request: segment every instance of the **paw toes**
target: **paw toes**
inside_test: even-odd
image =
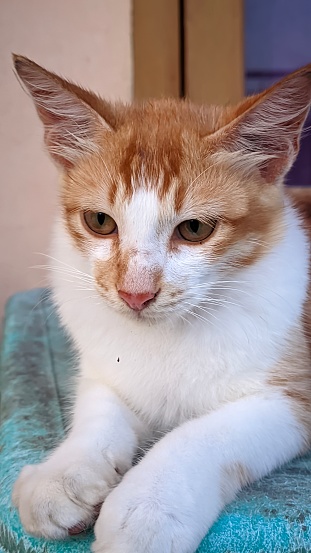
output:
[[[71,537],[72,536],[79,534],[83,532],[87,529],[87,525],[82,521],[73,526],[68,529],[68,533]]]

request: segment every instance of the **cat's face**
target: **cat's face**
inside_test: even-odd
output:
[[[198,306],[197,315],[209,313],[221,302],[222,293],[242,268],[255,264],[283,235],[283,198],[281,184],[298,151],[300,132],[310,104],[311,70],[309,66],[288,77],[270,90],[248,99],[233,107],[196,107],[186,102],[171,100],[152,101],[130,107],[108,104],[94,95],[48,72],[25,58],[15,58],[16,70],[33,96],[38,113],[45,127],[45,142],[53,158],[62,169],[61,210],[65,228],[78,252],[86,261],[100,297],[113,308],[133,317],[145,319],[162,318],[173,312],[182,316]]]
[[[184,314],[201,304],[202,316],[212,312],[216,304],[221,303],[221,298],[238,268],[254,263],[279,239],[282,231],[282,203],[279,189],[266,184],[257,170],[251,177],[221,161],[212,152],[211,144],[187,123],[187,106],[178,108],[185,112],[178,122],[174,116],[179,103],[154,103],[141,110],[141,118],[132,126],[133,115],[129,112],[128,123],[112,134],[109,130],[103,132],[100,150],[67,171],[63,179],[62,200],[65,226],[81,255],[88,260],[89,272],[94,276],[97,290],[103,300],[121,312],[140,318],[157,318],[173,313]],[[156,116],[161,108],[161,117]]]

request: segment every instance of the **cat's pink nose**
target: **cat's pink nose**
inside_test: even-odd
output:
[[[126,292],[118,289],[118,293],[121,298],[128,304],[130,308],[136,311],[140,311],[147,307],[149,301],[155,297],[157,293],[151,292],[147,292],[139,294],[135,294]]]

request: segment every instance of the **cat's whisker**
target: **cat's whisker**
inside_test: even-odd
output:
[[[178,317],[185,322],[191,326],[193,326],[191,321],[185,317],[182,316],[184,315],[179,314]]]
[[[214,163],[213,165],[208,167],[204,170],[192,180],[189,186],[189,190],[195,182],[204,174],[214,166]]]
[[[211,164],[204,170],[192,180],[189,186],[189,189],[191,189],[192,185],[204,174],[208,171],[212,169],[218,165],[219,165],[219,161],[217,160]]]
[[[212,317],[218,322],[220,323],[221,322],[219,318],[212,312],[216,311],[212,309],[206,309],[200,308],[206,313]]]
[[[236,295],[226,294],[218,294],[212,293],[211,295],[209,290],[206,295],[200,291],[200,293],[194,291],[189,295],[189,299],[194,299],[199,301],[199,303],[211,304],[211,305],[215,304],[216,305],[223,303],[223,302],[232,304],[233,305],[240,306],[244,304],[237,300]]]
[[[191,310],[185,312],[189,313],[188,314],[197,319],[208,324],[210,324],[216,328],[218,328],[217,327],[214,322],[209,319],[198,314]]]
[[[224,291],[227,292],[235,292],[234,296],[227,293],[219,294],[221,293],[215,293],[214,289],[207,287],[205,292],[203,287],[199,289],[194,288],[188,291],[191,297],[195,295],[203,299],[211,298],[212,299],[224,298],[235,299],[240,293],[245,294],[250,297],[254,297],[254,295],[246,291],[231,287],[221,288],[218,289],[219,292]]]
[[[93,291],[94,293],[95,288],[93,287],[89,287],[79,286],[81,287],[77,287],[76,290],[81,291]]]
[[[201,298],[203,302],[204,301],[209,301],[214,302],[212,301],[217,301],[220,299],[234,299],[236,295],[231,295],[227,293],[216,293],[212,290],[208,289],[205,292],[204,289],[196,290],[198,289],[191,289],[186,292],[189,294],[189,298],[194,298],[192,297]]]
[[[98,154],[101,161],[106,169],[111,181],[112,184],[113,180],[113,179],[110,171],[109,170],[107,165],[102,155],[100,154]]]
[[[214,290],[220,290],[231,291],[244,294],[250,296],[248,297],[253,297],[253,294],[245,290],[237,288],[235,288],[227,286],[222,286],[216,287],[216,286],[211,288],[209,287],[207,291],[210,294],[212,294]]]
[[[226,286],[226,287],[221,285],[221,283],[218,284],[220,284],[219,288],[217,285],[213,285],[213,287],[208,289],[209,294],[210,293],[214,293],[213,292],[214,289],[219,290],[231,290],[235,292],[245,294],[252,298],[258,297],[257,298],[265,299],[265,297],[257,291],[255,293],[254,291],[251,293],[243,289],[240,289]],[[272,290],[271,291],[269,287],[265,286],[262,285],[262,289],[269,290],[277,297],[281,297],[281,295],[277,292]],[[282,295],[282,299],[285,301],[288,301],[283,297]]]
[[[41,269],[45,269],[46,270],[50,273],[60,274],[61,275],[65,275],[87,283],[91,283],[94,282],[90,279],[86,279],[85,277],[82,277],[78,274],[73,273],[75,272],[66,271],[62,269],[56,268],[50,267],[52,268],[45,268],[41,267]]]
[[[39,299],[36,303],[32,308],[29,313],[30,316],[44,301],[45,301],[50,294],[50,292],[51,291],[47,290],[43,292]],[[29,316],[29,320],[30,322],[30,318]],[[27,326],[26,324],[26,328],[27,330]]]
[[[37,280],[36,279],[35,286],[37,288],[42,288],[42,287],[50,289],[51,285],[49,275],[46,275],[41,278]]]
[[[229,281],[224,281],[220,279],[217,281],[210,281],[198,283],[193,284],[192,287],[204,287],[208,286],[211,289],[219,287],[224,287],[230,285],[246,285],[250,284],[246,281],[239,281],[235,280]]]
[[[210,322],[212,324],[214,323],[207,318],[206,318],[201,315],[197,313],[196,313],[195,309],[199,307],[198,306],[194,304],[189,303],[187,304],[194,309],[190,310],[187,310],[188,313],[190,313],[196,317],[199,318],[199,317],[206,322]],[[205,309],[205,312],[215,319],[216,321],[220,322],[218,318],[211,312],[213,310],[209,310]]]
[[[198,304],[193,303],[189,302],[184,302],[185,305],[188,305],[195,309],[200,309],[200,305]],[[216,311],[217,313],[217,309],[215,309],[211,307],[210,306],[210,311]],[[207,312],[207,310],[209,309],[205,308]]]
[[[37,255],[41,255],[50,259],[57,262],[58,263],[67,267],[68,267],[74,271],[81,274],[82,275],[89,278],[93,278],[88,274],[76,268],[71,265],[60,260],[48,254],[43,253],[39,252],[36,252]]]
[[[223,308],[230,310],[232,310],[232,306],[235,307],[242,308],[242,306],[243,305],[228,301],[223,301],[221,302],[216,303],[212,304],[216,307]],[[205,302],[201,302],[200,306],[199,304],[198,307],[198,308],[203,309],[210,309]],[[215,311],[218,311],[216,308]]]
[[[45,267],[34,267],[37,268],[44,268],[58,275],[68,277],[67,283],[68,282],[74,283],[77,281],[81,281],[79,282],[84,283],[87,285],[93,285],[94,287],[94,281],[91,279],[87,279],[81,276],[70,271],[64,270],[62,268],[58,268],[50,267],[51,268]],[[74,279],[75,280],[70,280],[70,279]]]
[[[232,301],[229,299],[225,298],[217,300],[208,300],[197,298],[193,295],[192,299],[197,299],[199,300],[198,305],[205,306],[209,306],[211,305],[215,307],[222,307],[229,308],[232,306],[240,308],[244,307],[243,306],[243,304]]]
[[[94,277],[85,274],[78,270],[77,269],[60,266],[50,265],[46,264],[42,264],[40,265],[36,265],[29,268],[34,269],[42,269],[46,270],[64,272],[70,274],[72,274],[80,278],[85,278],[83,279],[88,280],[92,281]]]
[[[235,280],[231,280],[225,281],[220,279],[216,281],[211,281],[199,283],[196,284],[196,286],[205,286],[207,285],[211,287],[214,287],[226,285],[246,285],[249,283],[246,281]]]
[[[64,282],[70,283],[75,285],[78,282],[75,280],[70,280],[75,277],[71,276],[70,278],[64,278],[62,275],[61,280]],[[81,283],[80,291],[81,290],[85,289],[90,290],[94,290],[94,287],[90,288],[83,287]],[[86,284],[84,285],[89,286],[90,283],[86,282],[84,283]],[[85,281],[80,281],[83,283]],[[65,277],[68,275],[64,275]],[[81,279],[77,279],[78,281]]]

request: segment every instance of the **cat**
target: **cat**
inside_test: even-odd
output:
[[[262,93],[249,97],[232,107],[196,106],[186,100],[163,99],[125,105],[108,103],[93,93],[59,77],[24,57],[14,56],[15,70],[31,95],[45,130],[45,145],[61,172],[60,207],[52,242],[52,283],[54,298],[62,323],[70,333],[79,353],[79,374],[71,426],[65,441],[41,464],[24,467],[13,489],[13,502],[18,508],[22,524],[29,533],[48,538],[64,538],[93,524],[96,514],[94,553],[193,553],[226,504],[232,500],[243,486],[262,477],[311,447],[311,372],[305,313],[308,299],[309,265],[309,238],[302,219],[282,183],[298,152],[301,130],[311,102],[311,65],[302,68]],[[136,465],[132,459],[147,443],[153,444]]]

